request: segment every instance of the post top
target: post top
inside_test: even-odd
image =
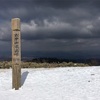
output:
[[[14,19],[21,19],[19,18],[11,18]]]
[[[20,20],[20,18],[12,18],[12,20]]]
[[[11,21],[12,26],[12,30],[20,30],[20,18],[13,18]]]

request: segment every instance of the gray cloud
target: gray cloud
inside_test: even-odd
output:
[[[1,0],[0,3],[0,35],[1,47],[3,44],[3,48],[2,51],[8,46],[7,50],[8,48],[10,51],[11,39],[11,19],[15,17],[19,17],[21,20],[21,24],[22,44],[23,44],[22,49],[24,51],[30,51],[28,52],[36,51],[45,52],[49,51],[54,52],[58,51],[62,52],[71,51],[81,51],[94,49],[95,50],[100,50],[99,46],[100,30],[99,25],[100,27],[100,16],[99,11],[100,13],[100,6],[99,8],[100,1],[98,0],[49,0]],[[4,46],[4,42],[6,46],[5,48]]]

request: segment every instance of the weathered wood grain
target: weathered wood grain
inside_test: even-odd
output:
[[[17,90],[20,88],[21,84],[21,40],[20,25],[20,19],[19,18],[16,18],[12,19],[12,23],[11,21],[12,25],[12,88],[16,88],[14,89]]]

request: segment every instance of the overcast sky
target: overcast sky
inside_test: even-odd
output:
[[[99,57],[100,55],[100,0],[0,0],[0,56],[6,56],[11,55],[11,19],[17,17],[21,19],[21,25],[22,45],[22,56],[44,57],[58,57],[73,58],[73,57],[77,58],[88,57]]]

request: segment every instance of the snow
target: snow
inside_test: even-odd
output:
[[[22,85],[20,89],[18,90],[16,90],[12,89],[12,70],[10,69],[0,69],[0,100],[100,100],[100,66],[96,67],[97,66],[93,66],[91,67],[72,67],[56,68],[52,68],[44,69],[46,68],[34,69],[22,69]]]

